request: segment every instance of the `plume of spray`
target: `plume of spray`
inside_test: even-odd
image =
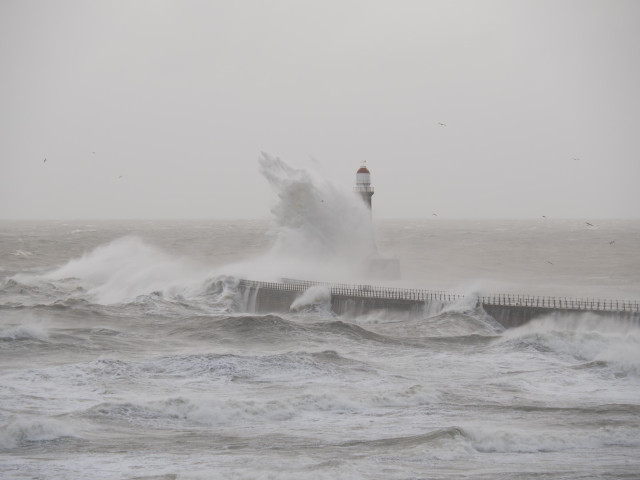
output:
[[[365,278],[370,258],[376,254],[370,211],[363,201],[349,187],[336,185],[310,171],[293,168],[279,158],[263,153],[259,159],[260,171],[277,194],[277,200],[272,209],[273,216],[269,233],[274,239],[271,251],[260,258],[223,267],[223,271],[213,272],[173,257],[135,237],[124,237],[103,245],[55,270],[42,275],[14,277],[22,283],[56,282],[59,287],[70,280],[82,287],[81,292],[72,291],[71,296],[87,296],[91,301],[108,304],[134,301],[138,297],[157,292],[170,298],[184,297],[193,298],[219,290],[224,294],[227,283],[233,283],[233,277],[277,281],[284,277],[313,280],[356,282]],[[322,303],[324,296],[309,298],[309,304]]]
[[[363,201],[349,187],[337,185],[310,171],[292,167],[279,158],[263,152],[259,159],[260,171],[277,195],[277,201],[271,210],[273,216],[269,232],[275,241],[270,253],[252,264],[251,274],[270,279],[285,277],[324,280],[348,279],[354,281],[363,277],[368,261],[376,252],[370,211]]]
[[[44,278],[52,280],[70,278],[78,279],[94,301],[103,304],[131,301],[140,295],[144,295],[156,291],[181,290],[183,294],[188,287],[201,284],[207,273],[182,259],[175,258],[159,249],[144,243],[139,237],[127,236],[98,247],[79,258],[71,260],[65,265],[44,275]]]

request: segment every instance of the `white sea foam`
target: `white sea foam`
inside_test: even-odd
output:
[[[46,418],[18,417],[11,420],[6,424],[0,428],[0,449],[11,449],[32,442],[50,441],[65,437],[74,436],[71,430],[68,426],[57,420]]]

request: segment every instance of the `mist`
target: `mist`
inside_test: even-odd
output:
[[[353,184],[356,169],[366,159],[375,187],[374,218],[507,218],[639,218],[640,144],[635,140],[640,127],[640,55],[640,4],[632,1],[417,1],[277,2],[77,1],[10,0],[0,3],[0,103],[0,219],[184,219],[269,218],[274,194],[261,175],[259,161],[262,150],[298,168],[314,170],[347,188]]]

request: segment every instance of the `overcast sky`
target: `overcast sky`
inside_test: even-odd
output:
[[[433,1],[373,0],[169,1],[1,0],[0,11],[0,219],[203,218],[267,218],[276,196],[258,170],[260,151],[279,157],[295,167],[313,169],[338,183],[353,184],[360,162],[366,159],[376,191],[373,200],[375,217],[504,218],[640,218],[640,0]]]

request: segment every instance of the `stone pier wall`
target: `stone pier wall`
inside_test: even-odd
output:
[[[483,304],[482,305],[484,311],[506,328],[513,328],[524,324],[535,318],[545,316],[574,314],[575,315],[581,315],[587,313],[609,319],[618,319],[633,322],[640,325],[640,313],[636,312],[612,311],[601,311],[582,309],[546,308],[540,307]]]
[[[401,311],[419,315],[423,314],[428,306],[434,303],[441,305],[460,300],[463,296],[446,292],[374,287],[367,285],[346,285],[324,284],[318,282],[290,281],[279,283],[241,280],[239,287],[245,301],[247,311],[259,313],[271,313],[288,312],[294,300],[312,286],[323,285],[331,290],[331,310],[338,315],[360,315],[379,310]],[[640,324],[640,305],[631,302],[583,300],[498,295],[478,298],[478,304],[488,314],[506,328],[513,328],[524,324],[537,317],[559,314],[583,314],[588,312],[602,317],[628,320]]]

